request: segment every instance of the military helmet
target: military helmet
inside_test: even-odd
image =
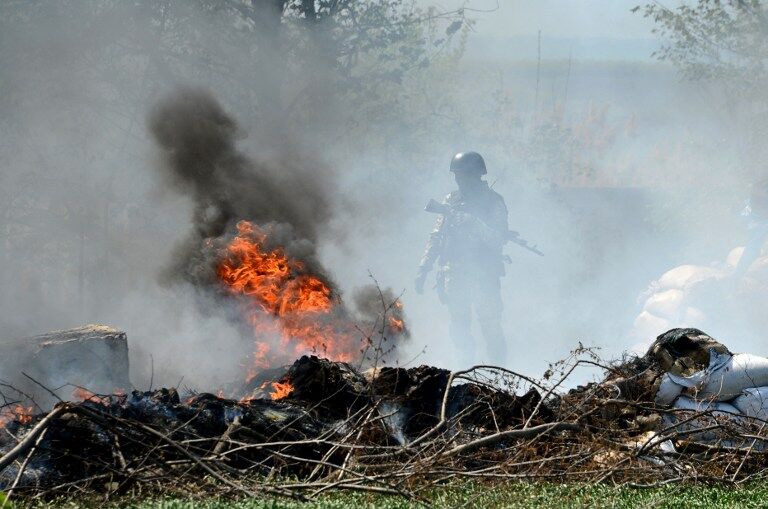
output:
[[[483,175],[487,174],[485,162],[481,155],[479,153],[472,151],[457,153],[453,158],[450,165],[450,171],[454,173],[475,173],[479,175]]]

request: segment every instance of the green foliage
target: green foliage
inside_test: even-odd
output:
[[[743,160],[741,164],[752,179],[761,178],[765,170],[765,160],[768,155],[764,141],[768,133],[768,93],[768,10],[763,0],[698,0],[693,6],[685,2],[673,9],[656,2],[634,8],[633,12],[640,12],[655,23],[654,31],[664,42],[655,55],[658,59],[672,63],[685,78],[712,86],[721,100],[714,102],[721,105],[723,122],[733,135],[732,145],[738,146]]]
[[[669,61],[679,68],[687,77],[695,79],[725,79],[744,90],[764,85],[767,76],[768,50],[768,13],[761,0],[698,0],[695,6],[684,4],[672,10],[659,3],[649,4],[642,9],[645,17],[652,19],[657,27],[653,30],[666,42],[655,54],[659,59]],[[636,6],[635,11],[641,10]]]
[[[764,501],[768,493],[768,486],[757,484],[739,488],[726,486],[686,486],[670,485],[654,488],[613,487],[608,485],[555,484],[545,483],[502,483],[488,484],[456,482],[450,485],[434,489],[424,500],[436,507],[472,507],[521,509],[535,507],[592,508],[624,508],[647,507],[677,509],[692,508],[750,508],[765,507]],[[83,504],[62,499],[49,503],[30,506],[35,508],[54,507],[65,509],[89,509],[93,507],[123,509],[339,509],[351,507],[359,509],[404,509],[418,506],[413,502],[390,496],[353,492],[338,492],[324,496],[318,501],[303,503],[285,500],[202,500],[188,501],[167,499],[150,501],[128,502],[117,502],[110,504]]]

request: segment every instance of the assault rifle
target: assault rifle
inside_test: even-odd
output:
[[[528,241],[520,237],[518,232],[510,230],[506,232],[505,240],[513,243],[540,256],[544,256],[544,253],[539,250],[536,245],[529,245]],[[440,214],[446,216],[451,213],[451,207],[446,204],[442,204],[431,198],[424,210],[431,213]]]

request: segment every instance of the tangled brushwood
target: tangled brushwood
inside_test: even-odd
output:
[[[201,393],[182,400],[175,389],[107,396],[89,395],[81,403],[61,402],[48,414],[18,416],[4,423],[0,440],[0,484],[11,497],[27,498],[72,495],[271,495],[310,499],[332,489],[367,490],[420,500],[425,490],[452,479],[518,479],[621,483],[645,486],[684,480],[741,483],[765,475],[765,420],[727,414],[704,407],[693,409],[654,403],[661,383],[669,370],[702,358],[701,348],[718,349],[703,332],[690,329],[673,331],[659,338],[647,355],[606,366],[588,349],[580,348],[537,380],[491,365],[453,372],[426,366],[407,369],[382,367],[361,372],[347,364],[305,355],[285,370],[277,383],[281,391],[276,399],[254,396],[239,401]],[[603,381],[563,391],[580,366],[605,370]]]

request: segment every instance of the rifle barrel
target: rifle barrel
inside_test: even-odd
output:
[[[507,230],[506,240],[514,243],[540,256],[544,256],[544,253],[539,250],[536,245],[530,246],[526,240],[520,237],[518,232],[510,230]],[[451,208],[446,204],[437,202],[433,199],[430,199],[424,210],[430,213],[433,213],[445,215],[449,214]]]

